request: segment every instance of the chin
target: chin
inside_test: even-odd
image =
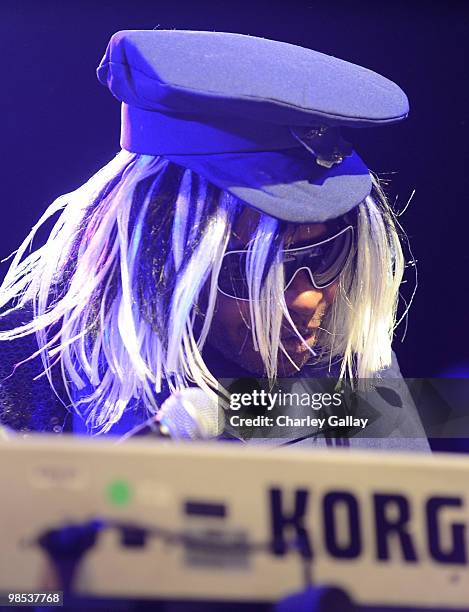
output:
[[[277,361],[277,378],[294,376],[311,360],[312,354],[308,349],[299,343],[298,350],[288,352],[293,364],[281,351]],[[254,351],[252,346],[242,354],[237,356],[237,363],[260,378],[266,378],[266,373],[265,368],[258,352]]]
[[[305,351],[305,354],[300,358],[291,356],[294,363],[297,367],[296,367],[284,356],[280,357],[278,363],[278,377],[289,377],[295,375],[300,370],[307,364],[311,357],[311,353],[309,351]]]
[[[248,372],[259,378],[266,378],[266,373],[264,365],[259,353],[255,351],[250,337],[240,348],[238,338],[236,338],[237,342],[226,336],[221,341],[222,334],[209,338],[211,345],[218,349],[223,356],[234,363],[240,366]],[[277,363],[277,377],[288,377],[293,376],[309,362],[312,356],[311,352],[299,341],[295,344],[295,348],[288,353],[295,366],[281,351]],[[315,343],[310,341],[308,345]]]

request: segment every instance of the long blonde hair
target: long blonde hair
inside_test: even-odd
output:
[[[133,398],[142,400],[150,414],[159,410],[155,397],[165,383],[171,391],[194,383],[214,395],[218,383],[203,361],[202,350],[209,331],[217,297],[217,279],[233,225],[246,205],[193,172],[158,157],[131,154],[123,151],[79,189],[56,200],[47,210],[17,250],[0,290],[0,308],[8,307],[2,316],[31,302],[34,318],[21,326],[0,332],[0,340],[9,340],[35,333],[39,349],[32,357],[39,355],[52,385],[51,368],[58,362],[67,389],[93,389],[73,405],[94,433],[106,432],[119,420]],[[337,296],[323,323],[318,361],[341,360],[341,376],[368,378],[390,364],[399,287],[405,266],[393,215],[375,178],[372,194],[358,206],[355,247],[341,275]],[[282,244],[279,221],[267,215],[260,215],[260,222],[248,246],[247,273],[250,295],[250,313],[253,344],[261,355],[268,378],[276,377],[278,353],[283,350],[279,334],[283,316],[292,323],[283,295],[283,268],[278,257]],[[37,229],[60,212],[46,243],[27,255]],[[198,315],[202,292],[204,297],[204,317]],[[271,257],[273,246],[278,254]]]

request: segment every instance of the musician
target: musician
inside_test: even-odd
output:
[[[408,99],[396,84],[369,70],[311,50],[284,43],[237,34],[158,30],[119,32],[113,36],[98,70],[98,78],[122,104],[121,152],[85,184],[52,204],[37,225],[60,213],[46,244],[36,252],[26,253],[36,227],[17,252],[0,291],[0,303],[5,309],[0,336],[5,354],[1,375],[2,422],[21,430],[58,431],[83,428],[92,434],[121,433],[158,410],[162,400],[173,391],[194,384],[215,395],[219,378],[252,375],[273,380],[277,377],[335,376],[340,379],[402,379],[391,346],[404,259],[394,216],[381,186],[340,130],[349,127],[348,139],[357,128],[376,128],[403,120],[408,114]],[[389,439],[362,440],[356,445],[428,449],[427,441],[405,384],[397,403],[377,398],[379,409],[397,422]]]

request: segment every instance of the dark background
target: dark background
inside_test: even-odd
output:
[[[405,341],[401,342],[404,324],[397,331],[395,346],[404,375],[424,377],[463,373],[469,376],[469,296],[468,117],[469,113],[467,56],[469,33],[469,2],[286,1],[212,2],[149,1],[76,2],[32,1],[2,2],[0,7],[1,111],[2,123],[0,254],[1,258],[13,251],[49,203],[59,195],[74,189],[114,156],[119,146],[119,105],[97,80],[94,73],[112,33],[120,29],[193,29],[231,31],[272,38],[312,48],[366,66],[396,81],[408,93],[412,114],[404,124],[354,133],[354,144],[370,167],[389,181],[388,194],[402,211],[413,190],[417,190],[410,206],[400,219],[411,239],[414,254],[418,261],[419,287],[410,315]],[[408,295],[413,275],[403,289]],[[3,263],[0,274],[7,270]]]

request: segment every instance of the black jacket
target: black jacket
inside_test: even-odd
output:
[[[41,358],[28,359],[38,348],[35,335],[33,334],[16,340],[0,342],[0,424],[22,432],[39,432],[60,433],[73,430],[71,414],[66,407],[69,402],[58,367],[53,368],[52,375],[57,394],[54,393],[48,380],[44,375],[36,379],[44,370]],[[26,307],[0,318],[0,330],[10,329],[32,320],[32,310]]]

